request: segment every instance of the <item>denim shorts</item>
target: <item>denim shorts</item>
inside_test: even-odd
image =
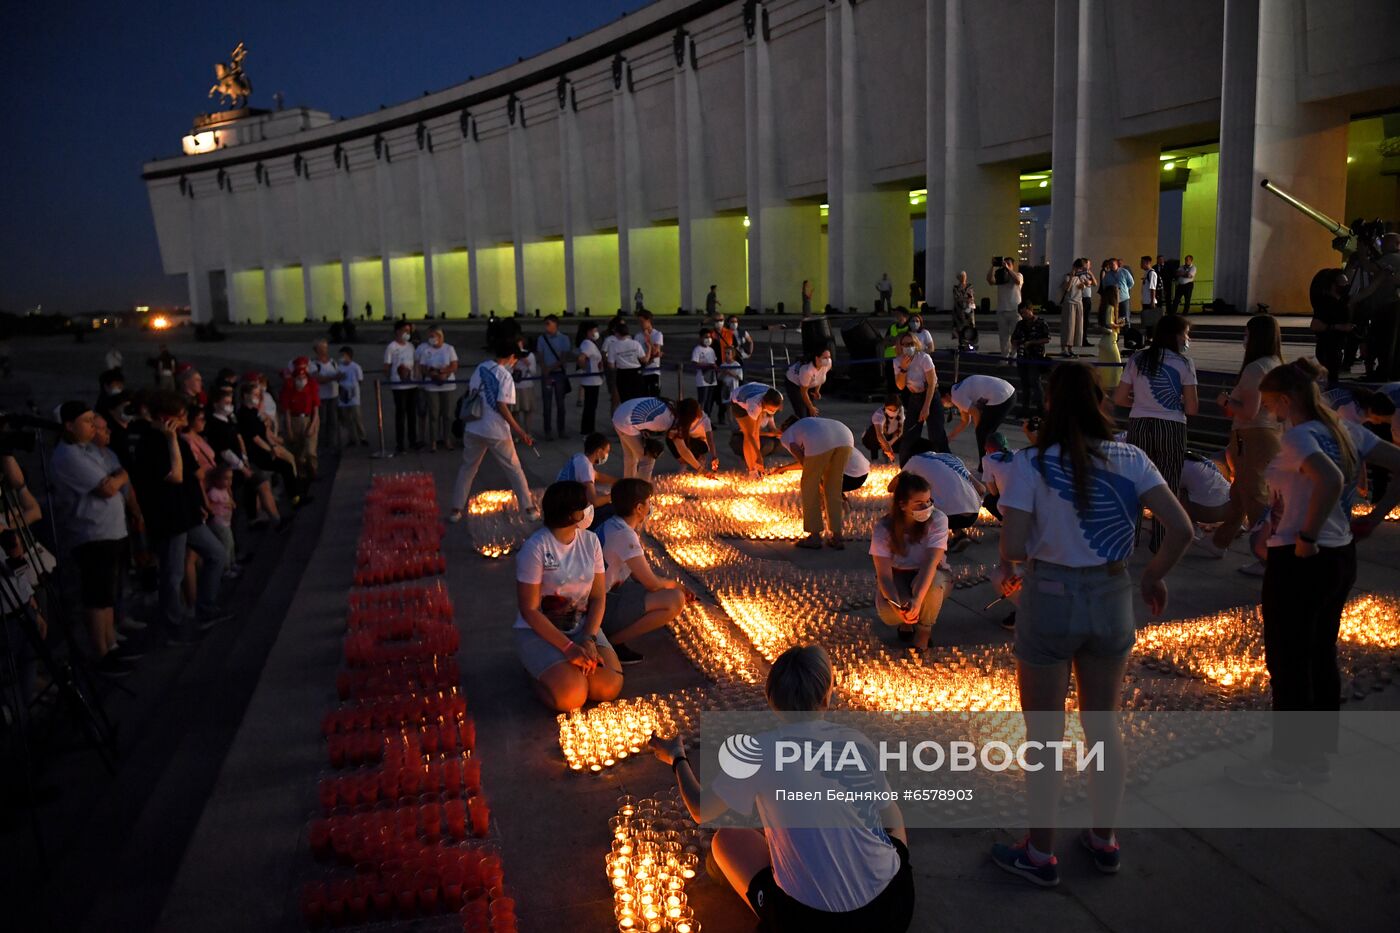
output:
[[[518,657],[530,676],[537,679],[549,668],[560,663],[568,663],[564,654],[530,628],[513,628],[515,645]],[[600,648],[611,647],[604,634],[600,631],[594,635],[594,640]],[[576,627],[567,634],[572,642],[580,629]]]
[[[1127,657],[1135,642],[1135,622],[1133,608],[1134,581],[1121,566],[1116,574],[1109,574],[1104,567],[1074,568],[1032,561],[1024,577],[1016,617],[1014,653],[1018,660],[1029,665],[1049,665],[1068,662],[1081,653],[1102,658]]]
[[[646,604],[647,590],[634,578],[630,578],[606,593],[605,609],[601,628],[603,632],[610,635],[618,632],[631,625],[646,614]]]

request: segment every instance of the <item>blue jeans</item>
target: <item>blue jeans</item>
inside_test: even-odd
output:
[[[153,537],[151,545],[160,563],[159,606],[169,634],[175,634],[183,630],[186,616],[182,603],[182,588],[184,579],[186,550],[194,550],[201,560],[197,589],[196,616],[202,618],[213,616],[217,611],[217,601],[222,578],[227,565],[227,552],[224,545],[208,526],[200,523],[182,534]]]
[[[543,431],[548,435],[551,431],[551,411],[557,412],[557,435],[562,438],[565,433],[565,396],[569,383],[565,376],[558,374],[552,374],[544,377],[541,383],[541,392],[543,400]]]

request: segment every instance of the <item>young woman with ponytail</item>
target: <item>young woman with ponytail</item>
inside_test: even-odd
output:
[[[900,641],[920,651],[927,647],[932,629],[951,584],[951,578],[943,566],[948,545],[949,525],[947,516],[935,508],[928,482],[914,473],[902,472],[894,480],[889,513],[873,530],[870,551],[876,573],[876,608],[880,619],[888,625],[896,626]]]
[[[1266,470],[1272,522],[1261,598],[1266,658],[1274,711],[1295,714],[1276,718],[1269,758],[1226,769],[1229,776],[1243,785],[1286,789],[1328,778],[1327,752],[1336,752],[1341,684],[1336,652],[1341,613],[1356,578],[1355,537],[1366,537],[1400,500],[1399,483],[1368,514],[1353,521],[1351,513],[1363,464],[1373,464],[1393,471],[1400,467],[1400,450],[1361,427],[1343,420],[1323,401],[1318,382],[1325,370],[1315,360],[1303,359],[1272,369],[1259,383],[1262,405],[1284,425],[1280,452]],[[1330,715],[1298,716],[1302,711],[1324,712]]]

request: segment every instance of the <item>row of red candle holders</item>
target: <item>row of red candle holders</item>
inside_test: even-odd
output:
[[[374,669],[341,670],[337,675],[336,684],[338,696],[342,700],[410,697],[415,694],[440,691],[456,686],[460,681],[460,672],[456,661],[451,658],[434,658],[384,664]]]
[[[467,710],[466,699],[453,688],[422,696],[378,698],[328,711],[322,719],[322,735],[346,734],[370,729],[379,730],[389,727],[414,727],[442,720],[455,721],[464,716]]]
[[[402,736],[414,738],[425,754],[453,754],[472,751],[475,746],[475,724],[471,717],[465,715],[457,722],[441,722],[420,724],[406,724],[390,729],[331,735],[327,737],[328,752],[332,766],[336,768],[378,762],[384,758],[386,741]]]

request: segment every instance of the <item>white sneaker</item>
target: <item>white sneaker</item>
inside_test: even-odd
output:
[[[1238,568],[1238,572],[1247,576],[1262,577],[1265,575],[1266,567],[1263,561],[1256,561]]]
[[[1207,536],[1203,536],[1195,540],[1195,546],[1206,556],[1212,559],[1222,559],[1228,551],[1214,544],[1213,540]]]

